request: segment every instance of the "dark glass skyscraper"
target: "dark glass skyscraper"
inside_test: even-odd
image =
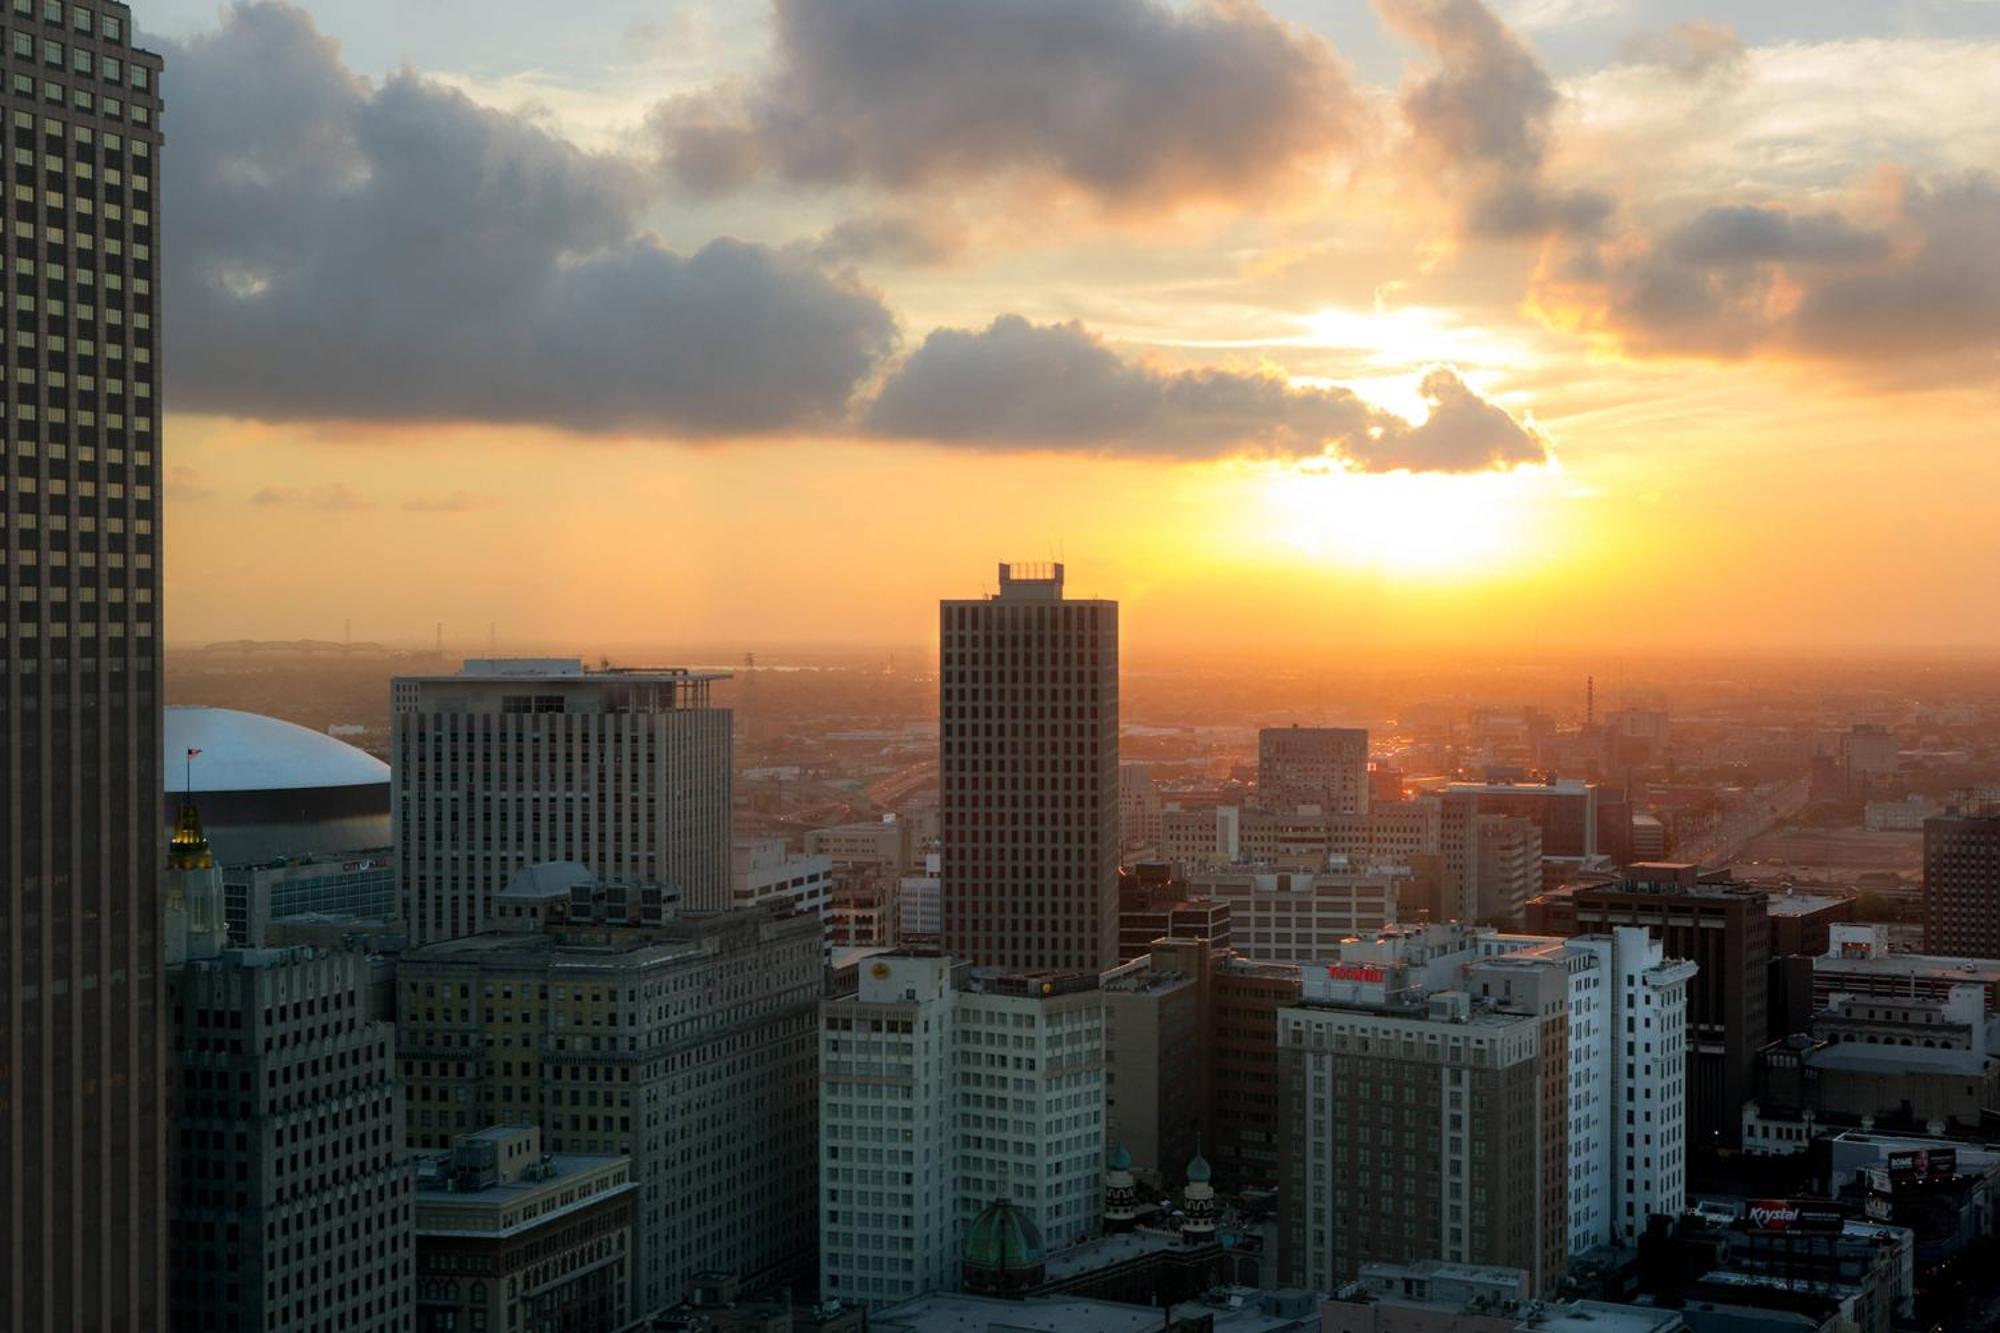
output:
[[[0,600],[0,997],[0,1328],[154,1330],[164,1325],[164,1111],[160,919],[159,338],[156,286],[160,58],[131,48],[129,7],[103,0],[8,0],[0,9],[0,72],[5,140],[4,374]]]
[[[943,947],[957,959],[1018,969],[1104,970],[1117,963],[1119,683],[1117,602],[1065,599],[1063,565],[1038,569],[1001,565],[998,595],[984,601],[946,601],[941,604],[941,907]]]

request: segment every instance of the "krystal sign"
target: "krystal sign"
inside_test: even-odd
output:
[[[1326,967],[1329,980],[1347,982],[1379,984],[1386,980],[1386,972],[1381,966],[1368,964],[1333,964]]]
[[[1845,1222],[1844,1214],[1825,1201],[1765,1199],[1750,1201],[1745,1219],[1750,1229],[1767,1232],[1840,1232]]]

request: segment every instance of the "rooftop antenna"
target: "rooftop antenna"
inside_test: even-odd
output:
[[[1594,724],[1594,675],[1587,675],[1586,684],[1586,716],[1585,723],[1587,727]]]

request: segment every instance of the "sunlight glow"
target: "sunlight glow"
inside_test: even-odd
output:
[[[1269,523],[1265,538],[1297,555],[1393,575],[1434,578],[1511,573],[1541,558],[1552,537],[1548,502],[1559,494],[1559,467],[1523,468],[1509,472],[1460,475],[1395,473],[1382,475],[1273,465],[1263,486]]]

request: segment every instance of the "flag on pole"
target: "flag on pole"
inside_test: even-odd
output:
[[[198,748],[189,748],[187,751],[187,757],[190,759],[197,756],[203,752]]]

